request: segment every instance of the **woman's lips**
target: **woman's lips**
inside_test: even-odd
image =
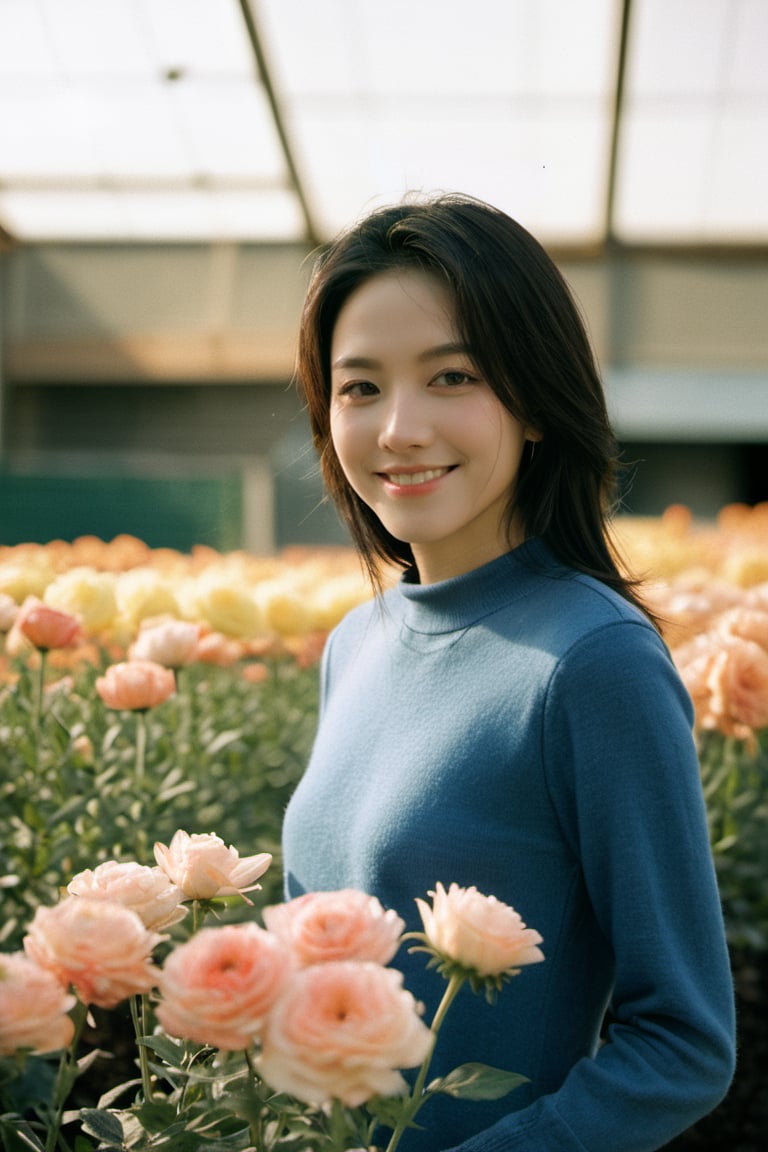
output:
[[[421,484],[440,478],[450,470],[447,466],[438,468],[430,468],[417,471],[407,472],[392,471],[383,473],[384,478],[399,486],[409,486]]]

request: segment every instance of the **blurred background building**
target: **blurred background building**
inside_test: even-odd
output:
[[[281,0],[0,0],[0,544],[129,532],[156,546],[270,549],[345,539],[333,513],[324,503],[305,421],[291,381],[298,316],[313,252],[361,213],[411,191],[458,190],[485,198],[516,217],[542,240],[564,271],[587,317],[627,464],[624,509],[645,516],[680,501],[705,518],[726,503],[768,501],[768,0]]]

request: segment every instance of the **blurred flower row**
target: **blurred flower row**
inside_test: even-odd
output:
[[[26,638],[39,647],[74,648],[78,657],[91,659],[93,642],[124,651],[134,645],[136,657],[157,660],[171,666],[198,660],[225,665],[281,645],[301,655],[327,633],[349,609],[371,595],[353,553],[347,549],[295,549],[273,558],[255,557],[241,551],[223,554],[201,547],[188,555],[165,549],[150,549],[132,537],[119,537],[108,543],[85,537],[69,545],[59,541],[43,545],[29,544],[0,548],[0,631],[9,632],[7,651],[12,656],[24,651]],[[40,614],[41,606],[77,618],[78,631],[71,630],[62,618]],[[159,621],[178,625],[147,637],[143,633]],[[24,607],[24,630],[16,617]]]

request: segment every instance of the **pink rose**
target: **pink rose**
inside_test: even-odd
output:
[[[475,887],[464,888],[452,883],[447,892],[439,882],[433,894],[432,908],[424,900],[416,899],[428,941],[437,953],[484,977],[516,974],[521,966],[542,961],[544,957],[537,945],[543,942],[536,930],[527,928],[516,911],[493,896],[482,895]]]
[[[260,1070],[266,1082],[277,1091],[286,1092],[307,1103],[322,1105],[334,1098],[353,1108],[376,1095],[390,1096],[404,1091],[405,1083],[398,1069],[419,1065],[430,1051],[434,1036],[421,1019],[415,999],[403,988],[401,972],[368,962],[340,961],[300,969],[294,974],[269,1015],[262,1039]]]
[[[157,863],[173,883],[180,887],[188,899],[203,900],[226,895],[241,894],[259,887],[255,882],[268,868],[272,860],[271,854],[264,853],[240,859],[237,849],[228,846],[215,834],[189,834],[179,829],[174,835],[169,846],[157,842],[153,848]]]
[[[726,732],[733,725],[744,725],[753,730],[768,727],[768,652],[753,641],[734,636],[724,637],[722,648],[712,660],[707,677],[707,685],[711,693],[710,710],[718,725]]]
[[[74,1025],[67,1013],[76,1003],[75,997],[67,994],[53,974],[35,963],[21,952],[0,957],[0,1056],[13,1054],[17,1050],[31,1050],[38,1053],[45,1053],[69,1046],[74,1034]]]
[[[228,1050],[248,1049],[261,1030],[264,1019],[285,985],[291,966],[281,942],[254,923],[202,929],[168,956],[158,985],[162,999],[155,1010],[163,1029],[171,1035]]]
[[[736,636],[756,643],[768,652],[768,609],[762,609],[738,606],[723,613],[716,622],[717,631],[721,634],[727,636]]]
[[[71,613],[52,608],[35,597],[31,596],[26,598],[19,611],[15,621],[15,627],[37,648],[46,651],[50,649],[71,647],[78,640],[80,632],[80,620]]]
[[[63,986],[72,985],[83,1003],[110,1009],[131,995],[149,991],[155,984],[160,971],[151,964],[151,952],[162,937],[148,931],[136,913],[117,904],[70,895],[53,908],[38,907],[24,941],[24,948],[29,958],[55,975]]]
[[[129,650],[130,660],[144,660],[154,662],[169,668],[177,668],[187,664],[195,659],[201,630],[198,624],[180,620],[170,619],[151,625],[143,625],[134,643]]]
[[[151,661],[132,660],[108,666],[104,675],[96,680],[96,690],[107,707],[119,710],[144,710],[157,706],[175,693],[175,679],[173,671]]]
[[[198,662],[224,667],[228,667],[244,657],[244,647],[243,643],[225,636],[219,632],[208,632],[201,635],[197,648],[197,658]]]
[[[134,862],[121,863],[114,861],[107,861],[97,866],[95,870],[88,869],[77,874],[67,886],[67,891],[74,896],[114,902],[130,909],[137,913],[146,928],[153,931],[159,931],[179,921],[186,915],[187,909],[181,906],[184,895],[159,867],[144,866]]]
[[[353,888],[337,891],[310,893],[285,903],[264,909],[263,916],[267,928],[289,944],[301,966],[336,960],[352,959],[387,964],[396,953],[405,922],[392,910],[386,911],[377,899]]]

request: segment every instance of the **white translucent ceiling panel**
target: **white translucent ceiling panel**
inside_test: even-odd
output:
[[[626,96],[617,178],[616,231],[620,238],[633,241],[741,242],[768,241],[768,67],[768,2],[761,0],[633,0]]]
[[[201,236],[212,226],[213,234],[247,238],[293,238],[302,235],[303,223],[289,178],[269,103],[259,79],[238,0],[0,0],[0,204],[5,206],[0,222],[19,237],[89,237],[95,233],[127,238],[144,233]],[[139,204],[147,206],[147,222],[135,219]]]
[[[260,0],[251,4],[258,17],[296,160],[321,231],[330,235],[373,206],[398,199],[408,191],[457,190],[486,198],[510,212],[543,237],[582,241],[599,238],[603,228],[619,14],[616,0],[582,0],[578,5],[557,0],[473,0],[387,0],[386,4],[360,0]]]
[[[158,192],[117,190],[0,191],[0,219],[13,234],[31,236],[39,240],[58,240],[65,238],[93,241],[212,241],[252,236],[261,241],[280,240],[301,234],[303,222],[296,198],[285,191],[208,191],[180,188]]]

